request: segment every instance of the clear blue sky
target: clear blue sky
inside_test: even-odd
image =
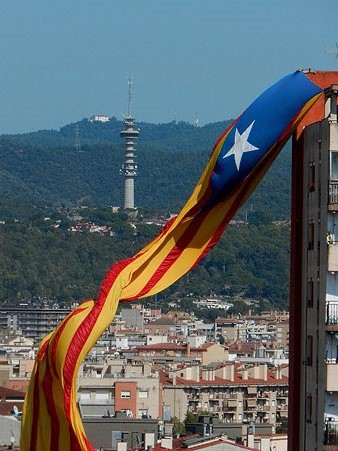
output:
[[[121,113],[127,113],[127,79],[130,74],[134,79],[132,111],[137,120],[157,123],[172,121],[176,112],[177,120],[193,122],[196,111],[202,124],[235,117],[263,90],[282,76],[299,68],[338,70],[338,61],[333,54],[325,54],[325,47],[335,48],[338,41],[337,18],[337,0],[52,0],[2,0],[0,6],[0,134],[32,131],[42,129],[57,129],[66,124],[99,113],[122,118]]]

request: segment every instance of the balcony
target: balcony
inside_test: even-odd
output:
[[[332,332],[338,332],[338,301],[328,301],[326,304],[325,322],[326,326],[326,330]]]
[[[255,412],[257,410],[257,406],[245,406],[243,410],[243,411],[248,412]]]
[[[270,411],[270,406],[266,405],[258,405],[257,407],[257,411],[263,412],[267,412]]]
[[[189,401],[198,402],[199,402],[201,397],[200,394],[198,394],[189,393],[187,394],[187,398]]]
[[[327,423],[325,424],[324,437],[324,445],[327,445],[323,448],[328,451],[335,450],[337,449],[338,441],[338,424],[336,423]]]
[[[258,393],[257,397],[260,398],[269,398],[270,394],[270,393],[266,391],[264,392],[258,392]]]
[[[337,211],[338,209],[338,181],[332,181],[332,179],[329,183],[329,202],[328,209],[331,211]]]

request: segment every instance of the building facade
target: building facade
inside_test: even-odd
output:
[[[67,314],[71,312],[71,308],[36,308],[26,305],[16,307],[2,307],[0,313],[0,329],[6,330],[8,336],[20,333],[25,337],[34,340],[35,344],[39,344],[40,340],[57,327],[58,324],[64,319]]]
[[[198,413],[203,411],[216,416],[225,423],[248,423],[253,422],[257,424],[268,423],[276,426],[288,417],[288,366],[269,369],[267,364],[255,365],[227,364],[216,367],[212,366],[206,367],[194,366],[170,371],[167,376],[163,377],[164,402],[172,417],[177,417],[180,421],[184,420],[187,411]]]
[[[291,288],[291,306],[293,335],[292,353],[292,380],[290,401],[291,431],[291,442],[290,449],[299,451],[312,450],[323,451],[327,445],[338,444],[338,348],[338,177],[338,146],[337,95],[338,85],[331,85],[325,92],[325,96],[321,105],[323,111],[310,125],[306,126],[298,140],[294,142],[293,183],[293,214]]]

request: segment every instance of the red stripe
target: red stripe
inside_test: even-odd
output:
[[[86,436],[83,434],[82,433],[82,437],[85,442],[87,449],[87,451],[95,451],[95,447],[94,449],[93,447]]]
[[[82,447],[79,443],[77,436],[74,430],[71,426],[71,424],[69,424],[69,431],[70,437],[71,451],[83,451]],[[87,437],[83,434],[82,433],[82,437],[84,440],[86,448],[86,451],[94,451],[96,450],[89,441]]]
[[[41,368],[41,362],[47,350],[49,344],[49,340],[47,340],[39,350],[37,355],[36,368],[34,379],[33,399],[32,416],[32,421],[30,443],[30,451],[36,451],[37,446],[38,428],[38,422],[40,411],[40,401],[39,378],[39,372]]]
[[[78,357],[84,346],[101,312],[110,289],[120,272],[134,259],[126,259],[115,264],[110,270],[101,287],[98,299],[86,317],[78,327],[68,347],[65,357],[63,370],[64,384],[64,401],[65,411],[69,424],[70,443],[72,451],[82,451],[75,432],[70,421],[70,403],[72,384]],[[94,449],[87,441],[87,447],[90,451]]]
[[[101,285],[98,296],[97,303],[104,303],[104,302],[108,295],[111,288],[117,277],[124,268],[129,264],[137,258],[135,257],[131,257],[133,258],[128,258],[118,262],[113,265],[110,269]]]
[[[59,418],[58,418],[52,391],[53,381],[53,377],[50,370],[50,366],[49,361],[47,353],[45,356],[46,364],[45,376],[42,382],[42,387],[45,397],[47,406],[47,410],[50,417],[51,426],[50,424],[51,431],[50,438],[51,436],[50,445],[50,451],[58,451],[59,449],[60,427]]]
[[[58,378],[55,361],[56,347],[62,332],[70,319],[76,314],[80,313],[83,309],[80,308],[75,310],[65,318],[58,329],[54,341],[48,340],[40,351],[38,357],[40,364],[43,357],[46,362],[45,374],[42,383],[42,387],[46,401],[48,414],[49,414],[51,422],[51,435],[52,439],[50,445],[50,451],[58,451],[59,447],[60,428],[60,424],[56,409],[52,391],[53,383],[53,377],[50,366],[50,361],[48,357],[48,351],[50,347],[52,347],[51,356],[52,367],[55,379]],[[39,400],[39,396],[34,395],[34,401]]]

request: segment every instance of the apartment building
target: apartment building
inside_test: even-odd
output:
[[[294,141],[293,174],[293,205],[291,259],[291,339],[290,430],[290,449],[294,451],[337,449],[338,445],[338,288],[337,280],[338,268],[338,236],[337,232],[338,196],[338,138],[337,101],[338,83],[338,72],[318,72],[310,75],[328,87],[321,99],[310,112],[300,132],[298,139]]]
[[[71,310],[70,308],[35,308],[31,305],[26,304],[15,307],[2,307],[0,313],[0,329],[7,331],[7,335],[14,335],[19,333],[25,337],[33,340],[36,345],[41,341],[41,339],[57,326]]]
[[[269,423],[276,425],[288,416],[288,366],[277,367],[270,369],[266,364],[254,365],[231,364],[217,366],[211,365],[204,367],[198,365],[175,369],[161,375],[163,386],[163,399],[172,417],[176,417],[183,421],[188,410],[194,412],[206,411],[217,416],[226,423]]]
[[[189,342],[186,343],[165,343],[151,344],[144,346],[140,346],[134,349],[134,355],[143,358],[150,358],[154,361],[159,361],[163,363],[177,362],[180,363],[183,361],[190,362],[198,362],[204,365],[206,365],[212,362],[224,362],[229,360],[229,355],[228,348],[215,343],[205,342],[197,347],[192,347]]]
[[[228,343],[235,342],[253,342],[272,343],[286,350],[289,348],[289,315],[285,312],[279,313],[275,312],[273,313],[258,315],[240,315],[237,319],[236,317],[228,318],[215,318],[214,336],[215,340],[219,340],[221,336],[223,340]]]
[[[123,360],[118,359],[110,362],[99,363],[91,365],[87,364],[82,364],[77,382],[77,397],[82,417],[94,417],[113,416],[118,412],[124,412],[128,418],[162,418],[162,393],[159,374],[156,372],[152,372],[152,364],[144,363],[125,364]]]

